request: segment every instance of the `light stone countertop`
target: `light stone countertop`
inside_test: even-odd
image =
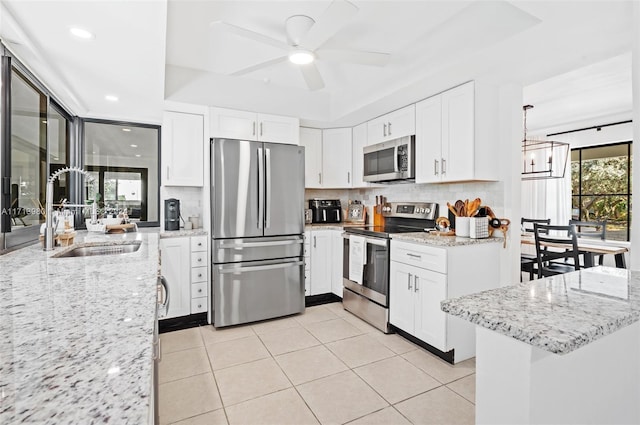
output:
[[[155,321],[158,267],[158,229],[114,235],[96,234],[78,230],[75,245],[89,244],[142,242],[139,250],[129,254],[66,258],[50,258],[54,255],[68,249],[60,247],[46,253],[38,243],[0,256],[0,423],[75,424],[105,423],[124,424],[142,424],[148,422],[152,381],[153,331]]]
[[[477,245],[491,243],[503,243],[503,239],[495,237],[477,239],[453,236],[445,236],[437,235],[425,232],[414,232],[412,233],[403,233],[391,234],[392,240],[397,240],[420,243],[440,247],[450,247],[472,245]]]
[[[600,266],[501,288],[486,291],[441,302],[441,310],[475,324],[547,351],[558,354],[566,354],[640,320],[640,273],[623,269]]]
[[[186,230],[182,229],[175,231],[160,231],[159,236],[161,239],[166,238],[184,237],[199,236],[204,236],[209,235],[207,231],[201,228],[196,229],[192,229]]]

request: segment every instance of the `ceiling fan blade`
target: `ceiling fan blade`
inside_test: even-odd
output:
[[[224,28],[228,32],[233,33],[241,37],[249,39],[280,48],[287,50],[291,48],[287,43],[259,33],[225,22],[221,21],[215,21],[210,24],[211,27],[218,26]]]
[[[372,52],[364,51],[350,50],[319,49],[315,53],[319,60],[323,60],[350,63],[374,66],[384,66],[389,63],[391,55],[387,53]]]
[[[354,5],[346,0],[334,0],[302,39],[300,45],[305,48],[313,51],[319,47],[338,32],[357,12],[358,8]]]
[[[240,76],[245,75],[252,72],[287,60],[289,56],[283,56],[256,64],[246,68],[241,69],[230,74],[232,76]]]
[[[324,88],[324,82],[317,67],[314,63],[311,63],[306,65],[300,65],[299,67],[302,73],[304,79],[310,91],[318,90]]]

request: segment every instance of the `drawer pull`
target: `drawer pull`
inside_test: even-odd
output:
[[[198,260],[196,261],[201,262],[202,260],[202,258],[198,258]]]
[[[202,277],[202,274],[200,273],[199,272],[198,277]]]
[[[406,255],[413,258],[420,259],[422,258],[421,255],[411,254],[413,253],[407,253]]]
[[[202,243],[200,242],[196,245],[201,246],[202,246]]]
[[[202,306],[201,304],[198,304],[198,307],[199,309],[203,307]]]
[[[202,293],[202,289],[201,288],[197,290],[199,291],[197,292]]]

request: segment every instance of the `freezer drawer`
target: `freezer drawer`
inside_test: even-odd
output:
[[[293,236],[263,237],[259,238],[218,239],[214,240],[214,255],[213,264],[236,262],[240,262],[297,257],[303,256],[303,244],[304,240],[302,235],[295,235]]]
[[[221,327],[273,318],[303,312],[305,307],[304,282],[304,263],[302,258],[295,258],[286,260],[245,263],[223,264],[214,266],[214,278],[213,282],[214,296],[214,327]]]

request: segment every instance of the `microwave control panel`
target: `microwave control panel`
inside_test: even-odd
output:
[[[398,158],[397,156],[398,163],[398,167],[399,171],[404,172],[408,171],[408,164],[409,160],[408,147],[407,145],[401,145],[397,147],[398,154]]]

